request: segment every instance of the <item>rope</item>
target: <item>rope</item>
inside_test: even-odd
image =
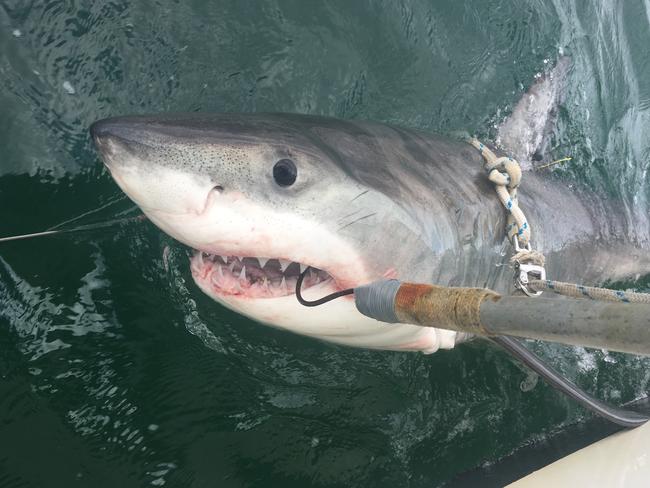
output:
[[[509,157],[498,157],[488,148],[475,138],[471,138],[467,141],[478,150],[485,160],[484,168],[488,173],[488,177],[495,185],[496,192],[502,204],[508,212],[506,232],[510,241],[516,237],[522,247],[528,247],[531,236],[531,230],[526,218],[518,203],[517,189],[521,181],[522,171],[517,161]]]
[[[511,264],[519,263],[524,264],[531,264],[543,267],[545,264],[545,257],[540,251],[530,250],[525,249],[515,253],[510,260]]]
[[[467,141],[478,150],[486,161],[484,167],[488,174],[488,178],[495,184],[497,195],[508,212],[508,219],[506,231],[508,237],[515,245],[515,252],[511,259],[511,264],[518,266],[525,265],[537,266],[542,273],[546,260],[541,252],[532,249],[530,242],[531,231],[526,218],[518,204],[517,189],[521,182],[522,176],[522,171],[516,160],[508,157],[498,157],[482,143],[475,138],[471,138]],[[529,296],[538,296],[543,290],[570,297],[614,302],[650,304],[650,294],[616,290],[555,281],[545,279],[545,272],[536,277],[529,273],[525,282],[516,278],[517,285]]]
[[[576,298],[586,298],[594,300],[629,303],[639,303],[650,304],[650,294],[646,293],[629,292],[604,288],[586,286],[550,280],[543,280],[531,279],[529,282],[530,287],[538,291],[547,291],[566,296]]]

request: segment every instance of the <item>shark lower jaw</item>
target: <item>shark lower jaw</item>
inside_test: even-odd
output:
[[[332,275],[324,270],[298,262],[277,258],[248,257],[214,254],[196,250],[190,261],[193,278],[207,294],[218,300],[227,302],[251,300],[271,300],[295,295],[296,284],[301,273],[308,268],[300,290],[309,295],[317,290],[327,293],[344,289]]]

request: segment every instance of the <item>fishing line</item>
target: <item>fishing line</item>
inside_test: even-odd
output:
[[[301,293],[301,289],[303,281],[307,273],[311,269],[308,267],[300,274],[296,283],[296,287],[295,292],[297,299],[301,305],[309,307],[313,307],[318,306],[343,296],[350,295],[354,293],[354,289],[347,289],[336,292],[328,295],[319,299],[311,301],[304,299]]]
[[[131,222],[142,221],[146,219],[146,215],[142,214],[134,217],[115,219],[103,222],[78,226],[70,229],[53,229],[40,232],[4,237],[0,238],[0,243],[27,239],[68,233],[93,230],[111,227],[115,225]]]
[[[70,224],[90,215],[95,214],[107,208],[112,206],[117,203],[126,199],[126,195],[122,194],[118,194],[111,199],[106,203],[97,208],[83,213],[77,216],[62,222],[51,227],[47,229],[47,231],[56,230],[68,224]],[[138,208],[134,206],[121,214],[126,213]]]

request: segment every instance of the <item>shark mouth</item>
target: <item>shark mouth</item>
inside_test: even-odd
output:
[[[277,298],[294,294],[299,275],[308,267],[304,264],[280,259],[254,257],[224,256],[196,250],[191,260],[191,269],[194,279],[210,285],[215,294],[240,298]],[[303,290],[322,284],[331,284],[335,286],[335,281],[331,275],[325,271],[310,266],[302,284]]]

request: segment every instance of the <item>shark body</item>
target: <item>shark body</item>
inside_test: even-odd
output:
[[[512,289],[512,271],[507,265],[511,245],[504,240],[505,213],[484,173],[482,156],[465,141],[382,124],[294,114],[217,114],[195,113],[120,117],[102,120],[92,126],[91,133],[103,160],[119,186],[161,230],[196,250],[190,264],[194,279],[201,290],[225,306],[262,323],[336,343],[369,348],[431,352],[452,347],[467,336],[444,330],[402,324],[386,325],[359,314],[349,296],[315,308],[303,308],[293,295],[297,276],[306,265],[312,268],[303,292],[307,300],[383,278],[457,286],[480,286],[506,293]],[[525,173],[519,201],[531,224],[533,246],[547,255],[547,274],[554,279],[596,284],[650,272],[650,235],[647,222],[634,221],[617,205],[551,177]]]

